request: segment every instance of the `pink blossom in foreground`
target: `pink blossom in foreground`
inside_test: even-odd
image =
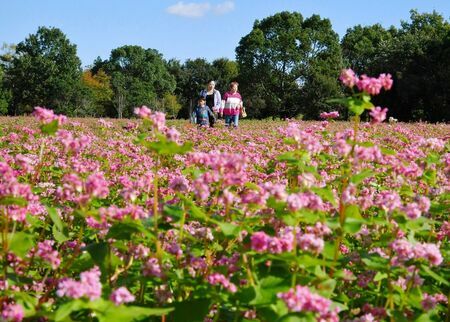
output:
[[[150,276],[161,277],[164,275],[162,271],[162,269],[159,263],[157,258],[151,258],[147,260],[148,261],[144,264],[143,271],[143,275],[146,276]]]
[[[141,118],[149,118],[152,113],[152,111],[146,106],[141,106],[140,108],[138,107],[137,106],[134,110],[134,114],[138,115]]]
[[[221,285],[226,289],[232,293],[234,293],[238,290],[237,289],[236,285],[230,282],[228,278],[227,279],[224,275],[217,273],[213,273],[207,277],[207,281],[212,285]]]
[[[442,294],[438,294],[430,295],[428,293],[424,293],[423,295],[423,299],[421,302],[423,309],[427,311],[432,309],[439,303],[447,304],[448,300],[446,296]]]
[[[100,281],[100,277],[101,273],[98,267],[96,266],[88,271],[82,272],[80,275],[80,281],[78,282],[72,279],[64,279],[59,282],[58,287],[57,294],[60,298],[64,296],[76,299],[85,296],[91,300],[91,301],[101,297],[101,293],[102,285]]]
[[[341,72],[340,76],[339,78],[344,85],[350,88],[351,88],[355,85],[358,80],[353,70],[351,69],[343,69]]]
[[[374,124],[382,123],[386,118],[386,114],[388,110],[387,108],[376,107],[372,109],[370,113],[369,113],[372,118],[371,122]]]
[[[59,253],[51,247],[55,244],[53,240],[44,240],[43,242],[39,242],[38,245],[38,249],[36,253],[37,256],[42,258],[45,261],[51,264],[52,268],[55,269],[60,265],[61,260],[59,257]]]
[[[381,73],[378,78],[382,85],[384,89],[385,90],[389,90],[391,89],[393,84],[392,75],[388,73],[389,74]]]
[[[395,255],[392,259],[392,264],[395,265],[411,260],[418,259],[423,259],[429,262],[431,266],[437,266],[441,264],[443,260],[443,258],[437,245],[429,243],[419,243],[413,244],[405,239],[397,239],[390,245],[395,254]]]
[[[332,301],[317,294],[311,293],[308,287],[297,285],[296,287],[291,289],[287,292],[283,293],[278,293],[277,296],[284,301],[289,311],[296,312],[313,312],[319,314],[319,321],[339,321],[338,313],[337,309],[333,310],[331,307]]]
[[[108,186],[109,184],[102,173],[97,173],[90,175],[87,179],[85,184],[86,188],[86,193],[93,197],[105,198],[108,196],[109,192]]]
[[[270,243],[271,237],[266,234],[267,233],[261,232],[255,232],[251,237],[251,245],[252,249],[258,252],[263,252],[267,250],[268,248],[268,244]]]
[[[382,82],[377,78],[369,77],[366,75],[362,75],[356,84],[359,90],[367,93],[373,96],[374,95],[378,95],[380,92],[383,86]]]
[[[14,322],[19,322],[23,320],[24,316],[24,311],[21,305],[17,304],[11,304],[5,304],[4,305],[1,312],[1,316],[2,320]]]
[[[57,120],[59,126],[67,122],[67,117],[63,115],[56,115],[53,110],[51,110],[41,107],[35,107],[34,110],[33,115],[41,122],[45,124],[47,124]]]
[[[116,305],[120,305],[124,303],[127,303],[135,301],[135,296],[131,294],[127,288],[125,287],[120,287],[112,292],[110,296],[110,300]]]
[[[335,111],[331,111],[333,112],[324,112],[320,113],[320,118],[327,119],[334,118],[338,118],[339,116],[339,112]]]

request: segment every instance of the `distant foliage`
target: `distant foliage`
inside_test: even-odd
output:
[[[44,106],[52,106],[56,111],[71,115],[74,108],[80,103],[81,69],[81,62],[76,53],[76,46],[70,42],[62,31],[56,28],[39,27],[37,32],[28,36],[25,40],[19,43],[16,48],[15,54],[6,70],[8,86],[12,94],[10,114],[15,115],[32,112],[32,108],[37,104]]]
[[[71,116],[87,116],[132,117],[134,106],[147,105],[166,111],[172,117],[187,118],[195,105],[197,96],[210,79],[216,80],[216,90],[226,92],[231,81],[238,81],[249,118],[281,118],[318,119],[320,112],[339,111],[341,119],[349,119],[348,111],[342,106],[326,101],[328,97],[341,97],[350,92],[338,84],[337,80],[342,67],[350,67],[358,76],[390,72],[396,84],[392,90],[375,98],[376,105],[389,106],[393,117],[401,121],[449,122],[450,115],[450,22],[438,13],[420,13],[413,10],[408,21],[402,21],[400,27],[385,28],[379,24],[363,26],[359,25],[349,28],[340,43],[330,21],[317,15],[305,18],[298,12],[281,12],[254,22],[252,29],[241,38],[236,48],[236,60],[218,58],[210,62],[203,58],[192,58],[182,62],[175,59],[167,60],[155,49],[126,45],[113,49],[108,59],[98,58],[83,71],[74,45],[60,29],[41,27],[17,45],[3,44],[0,49],[0,114],[17,115],[31,113],[33,105],[51,106],[55,111]]]

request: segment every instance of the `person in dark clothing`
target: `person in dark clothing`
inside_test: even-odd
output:
[[[210,126],[210,121],[211,117],[215,122],[215,117],[209,106],[206,105],[206,100],[204,97],[200,97],[198,101],[198,105],[195,107],[194,111],[196,122],[197,125],[202,126]]]
[[[218,112],[221,106],[221,95],[219,91],[215,89],[215,83],[212,79],[208,83],[207,88],[203,90],[200,92],[200,96],[205,98],[206,102],[206,105],[212,110],[213,114]],[[214,127],[215,119],[215,118],[210,117],[209,121],[210,127]]]

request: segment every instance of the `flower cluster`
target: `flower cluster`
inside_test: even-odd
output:
[[[212,285],[220,285],[232,293],[236,293],[237,289],[236,285],[230,282],[228,278],[227,278],[223,275],[219,273],[213,273],[207,277],[207,281]]]
[[[350,88],[352,88],[356,85],[359,90],[367,93],[371,95],[378,95],[383,87],[386,91],[392,88],[393,82],[391,74],[380,74],[378,78],[370,77],[366,75],[362,75],[358,78],[354,71],[351,69],[344,69],[341,73],[339,78],[344,85]]]
[[[56,115],[53,110],[51,110],[41,107],[35,107],[34,110],[33,115],[41,122],[45,124],[51,123],[52,122],[56,120],[58,124],[58,125],[62,125],[67,122],[67,117],[63,115]]]
[[[56,294],[60,297],[67,297],[77,299],[83,297],[88,297],[91,301],[100,298],[102,291],[102,285],[100,281],[100,277],[101,273],[97,266],[90,270],[80,273],[80,281],[76,281],[72,279],[68,278],[62,279],[58,284],[58,288]]]
[[[332,303],[330,300],[319,295],[312,293],[309,288],[305,286],[297,285],[295,288],[291,289],[287,292],[283,293],[278,293],[278,297],[283,300],[290,311],[295,312],[313,312],[319,314],[318,321],[339,321],[338,312],[340,311],[337,309],[332,309],[331,305]]]
[[[392,259],[392,265],[398,265],[407,261],[417,259],[423,259],[429,262],[433,266],[437,266],[441,264],[443,260],[442,256],[439,249],[436,244],[424,243],[419,243],[413,244],[405,239],[398,239],[391,243],[391,247],[395,255]]]

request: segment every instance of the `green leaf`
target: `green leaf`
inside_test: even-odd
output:
[[[178,145],[176,142],[170,141],[163,135],[158,135],[158,141],[150,142],[145,142],[146,146],[160,155],[167,155],[184,154],[192,149],[192,143],[190,142],[185,143],[182,145]]]
[[[424,274],[429,276],[446,286],[450,286],[450,282],[445,278],[439,275],[432,270],[427,266],[422,264],[421,267],[421,269]]]
[[[55,208],[47,207],[47,211],[52,221],[58,230],[63,230],[63,223],[60,217]]]
[[[102,243],[94,243],[87,246],[86,249],[90,255],[95,264],[99,265],[101,267],[106,267],[106,260],[109,249],[108,243],[104,242],[100,242]]]
[[[74,300],[60,305],[55,314],[55,320],[56,322],[60,321],[64,321],[71,313],[82,309],[85,308],[86,304],[83,301],[79,300]]]
[[[211,300],[209,299],[196,299],[194,300],[190,300],[182,302],[175,303],[175,309],[173,317],[174,317],[174,322],[181,322],[190,321],[194,322],[199,321],[203,321],[205,317],[209,311]]]
[[[109,304],[101,310],[94,309],[99,318],[99,322],[108,322],[113,321],[128,322],[139,321],[147,317],[154,316],[162,316],[168,314],[175,309],[171,308],[151,308],[136,306],[124,306],[126,305],[115,306],[113,303],[104,301]]]
[[[71,238],[67,235],[69,234],[67,227],[63,227],[62,231],[58,229],[56,225],[53,225],[52,229],[52,233],[55,240],[60,244],[61,244],[70,239]]]
[[[345,232],[352,234],[358,233],[362,225],[365,221],[361,216],[359,210],[359,208],[355,205],[348,205],[345,209],[345,221],[344,226],[343,228]]]
[[[70,239],[68,235],[69,235],[68,229],[67,227],[62,221],[56,209],[48,207],[47,211],[53,223],[52,231],[54,239],[60,244]]]
[[[333,294],[333,292],[336,286],[336,280],[332,279],[327,279],[316,286],[316,288],[319,294],[325,297],[330,298]]]
[[[46,124],[42,124],[40,127],[40,128],[42,132],[43,133],[48,135],[52,135],[56,133],[58,129],[58,120],[55,120],[51,122]]]
[[[17,232],[13,234],[12,233],[8,234],[9,242],[9,250],[16,254],[18,256],[23,258],[35,244],[34,242],[33,235],[29,234],[25,232]]]
[[[424,314],[421,314],[418,318],[413,321],[416,322],[428,322],[433,321],[433,318],[432,320],[431,315],[427,313],[422,313]]]
[[[252,301],[247,304],[251,305],[267,305],[275,302],[277,298],[277,293],[287,291],[290,285],[287,279],[271,275],[270,275],[258,281],[260,282],[255,286],[255,290],[256,296]]]
[[[313,322],[317,321],[317,320],[313,313],[296,313],[292,312],[285,315],[278,319],[276,322]]]
[[[381,271],[378,271],[375,276],[373,280],[375,281],[373,282],[377,282],[387,278],[388,276],[388,274],[380,272]]]
[[[222,233],[227,237],[237,237],[240,231],[241,230],[239,226],[230,223],[224,222],[217,222],[217,224],[221,229]]]
[[[382,153],[382,154],[387,155],[396,155],[397,153],[396,151],[391,149],[385,148],[381,147],[383,148],[380,148],[380,149]]]
[[[364,262],[369,269],[378,270],[384,270],[388,267],[389,261],[390,260],[386,259],[376,256],[373,256],[369,258],[362,258],[362,262]]]
[[[167,215],[171,217],[176,221],[178,221],[182,218],[184,210],[178,206],[172,205],[166,205],[168,204],[164,205],[163,212]]]
[[[28,205],[28,201],[22,197],[6,196],[0,198],[0,205],[6,206],[15,205],[19,206],[24,207]]]
[[[325,201],[327,201],[331,203],[335,206],[337,205],[337,203],[334,195],[332,191],[329,187],[322,188],[316,187],[312,187],[311,190],[313,192],[320,197]]]
[[[208,218],[206,214],[198,207],[191,202],[189,206],[189,212],[192,217],[199,220],[206,221],[208,220]]]
[[[123,221],[125,222],[120,222],[116,223],[111,227],[110,228],[106,237],[108,238],[112,238],[118,240],[130,240],[132,234],[137,233],[143,232],[146,230],[145,229],[141,222],[137,221]]]
[[[372,170],[366,169],[356,174],[351,177],[350,180],[352,183],[356,185],[360,183],[365,179],[374,175],[374,173]]]

